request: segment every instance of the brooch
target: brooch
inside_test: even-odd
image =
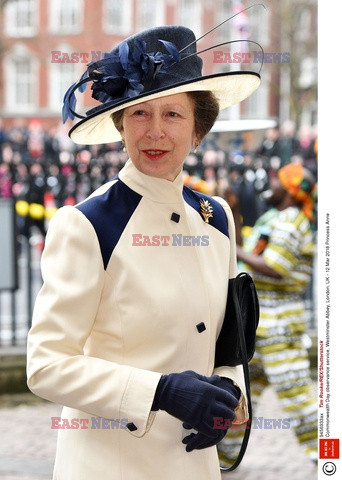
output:
[[[201,199],[200,201],[201,213],[201,214],[204,219],[205,223],[209,223],[209,218],[213,217],[213,209],[209,201]]]

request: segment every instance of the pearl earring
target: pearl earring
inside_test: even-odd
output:
[[[122,141],[123,147],[122,151],[125,152],[126,152],[125,142],[123,138],[121,141]]]
[[[195,153],[197,153],[197,147],[199,146],[199,142],[197,141],[196,141],[194,147],[195,145],[194,152]]]

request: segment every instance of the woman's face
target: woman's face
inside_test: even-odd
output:
[[[193,101],[185,92],[148,101],[126,108],[123,115],[123,126],[122,135],[128,154],[136,168],[144,174],[173,181],[180,172],[186,156],[197,141],[195,129],[194,110]]]
[[[272,191],[272,196],[268,199],[268,203],[272,204],[271,205],[276,207],[282,204],[284,200],[284,198],[287,194],[287,192],[283,187],[281,183],[278,178],[279,177],[272,177],[270,181],[270,188]]]

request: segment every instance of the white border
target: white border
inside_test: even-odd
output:
[[[317,287],[318,301],[318,343],[326,338],[326,322],[325,318],[327,303],[325,278],[327,274],[325,265],[326,261],[326,251],[327,231],[325,223],[328,213],[330,218],[330,236],[329,240],[330,254],[330,269],[328,273],[330,285],[330,348],[331,352],[330,379],[330,438],[340,438],[340,458],[342,454],[342,422],[341,401],[339,394],[342,383],[341,375],[342,363],[342,320],[341,316],[342,298],[341,282],[342,252],[340,239],[341,221],[342,217],[341,208],[342,181],[341,154],[341,90],[338,84],[339,72],[341,68],[340,62],[336,61],[336,52],[338,48],[338,36],[341,29],[341,17],[342,9],[339,1],[330,6],[322,0],[318,1],[318,43],[318,61],[319,69],[318,84],[319,88],[318,99],[319,154],[318,152],[319,190],[318,210],[319,214],[318,234],[318,283]],[[333,479],[342,478],[342,459],[318,459],[318,479]],[[333,462],[337,469],[335,475],[326,475],[322,469],[327,460]],[[324,371],[323,385],[326,385],[326,349],[324,348],[323,373]],[[320,356],[318,351],[318,366],[320,366]],[[319,408],[318,415],[323,410]],[[326,401],[326,392],[323,399]]]

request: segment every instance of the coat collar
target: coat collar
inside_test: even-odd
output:
[[[174,181],[170,181],[144,174],[138,170],[129,158],[124,167],[120,171],[118,175],[120,180],[133,190],[143,196],[158,203],[178,203],[182,201],[183,183],[183,171],[181,171]]]

